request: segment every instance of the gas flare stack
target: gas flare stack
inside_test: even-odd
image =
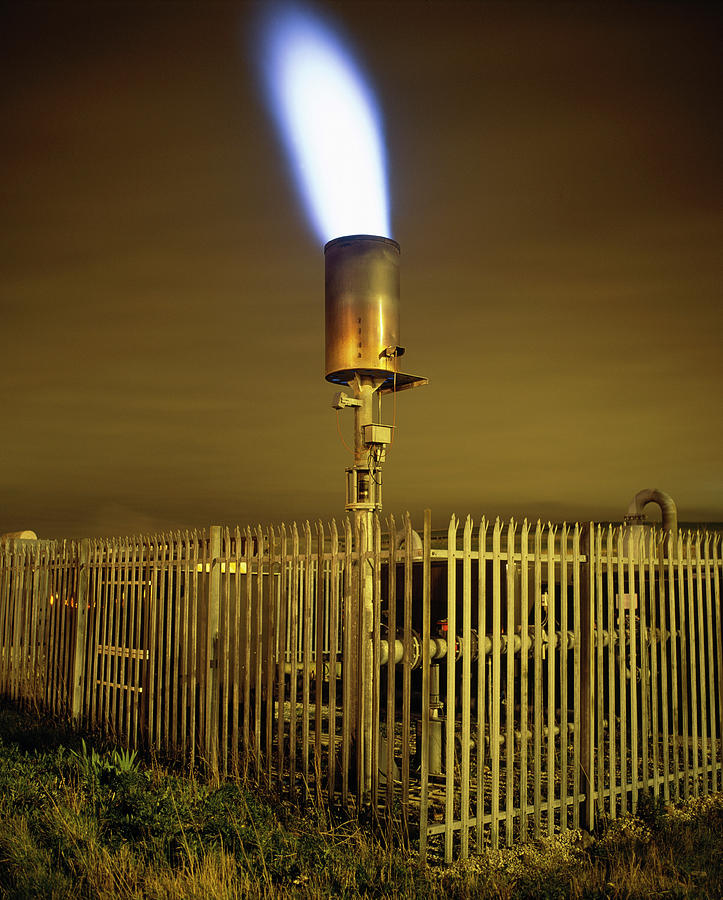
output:
[[[382,469],[387,449],[393,441],[395,424],[383,424],[381,420],[381,397],[428,383],[428,379],[399,371],[399,358],[406,352],[400,344],[399,279],[399,246],[393,239],[371,235],[353,235],[332,239],[325,247],[325,294],[326,378],[331,383],[349,388],[351,392],[341,390],[336,394],[332,405],[335,410],[354,408],[354,464],[346,468],[346,511],[353,512],[356,521],[382,510]]]

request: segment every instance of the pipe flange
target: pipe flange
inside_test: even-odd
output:
[[[470,657],[473,661],[477,659],[479,654],[479,640],[477,631],[475,629],[471,629],[470,653]]]
[[[416,631],[412,631],[411,642],[411,663],[410,668],[414,670],[420,667],[422,662],[422,650],[421,639]]]

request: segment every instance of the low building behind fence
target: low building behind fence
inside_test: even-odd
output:
[[[71,715],[81,726],[108,731],[129,747],[152,747],[222,776],[240,775],[281,785],[289,793],[307,792],[353,810],[370,804],[382,820],[401,822],[424,856],[433,851],[448,860],[479,850],[594,824],[596,816],[634,811],[642,791],[673,800],[723,790],[721,733],[722,719],[721,534],[706,531],[662,533],[655,528],[451,520],[446,534],[432,533],[429,512],[418,534],[407,516],[402,522],[374,520],[370,536],[355,530],[349,522],[187,532],[112,540],[52,541],[7,540],[0,548],[0,694],[27,706]]]

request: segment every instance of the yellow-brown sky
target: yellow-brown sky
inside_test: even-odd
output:
[[[713,4],[503,4],[432,2],[327,3],[370,73],[386,120],[394,236],[402,246],[402,334],[408,370],[429,376],[430,386],[398,396],[397,437],[384,474],[386,511],[433,509],[437,526],[452,512],[619,520],[635,491],[655,486],[674,494],[682,521],[723,520],[722,332],[721,13]],[[0,532],[32,527],[43,537],[73,536],[340,515],[347,455],[336,436],[331,387],[323,381],[323,253],[304,217],[249,58],[253,4],[170,3],[4,4],[2,16],[2,220],[0,281],[2,420],[0,448]]]

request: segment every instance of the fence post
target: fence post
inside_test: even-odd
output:
[[[20,541],[15,541],[13,557],[13,585],[11,601],[12,617],[11,645],[10,650],[10,695],[14,701],[22,698],[22,680],[23,662],[21,642],[21,628],[23,604],[23,592],[24,586],[27,551],[24,541],[22,548],[22,553],[18,553]]]
[[[581,666],[580,707],[581,724],[580,785],[585,798],[581,811],[581,825],[589,831],[593,830],[595,805],[593,797],[595,782],[594,776],[595,680],[593,626],[594,620],[593,616],[595,567],[593,562],[594,530],[592,523],[586,523],[581,534],[585,561],[582,567],[580,623]]]
[[[214,778],[218,777],[218,746],[220,657],[219,636],[221,569],[221,526],[211,526],[210,531],[209,554],[210,568],[207,615],[205,719],[206,754],[208,764]]]
[[[72,719],[77,722],[81,717],[83,710],[83,702],[86,659],[87,614],[88,610],[90,540],[85,538],[80,544],[80,548],[77,599],[77,609],[75,635],[75,647],[73,660],[73,677],[71,689],[70,706]]]

